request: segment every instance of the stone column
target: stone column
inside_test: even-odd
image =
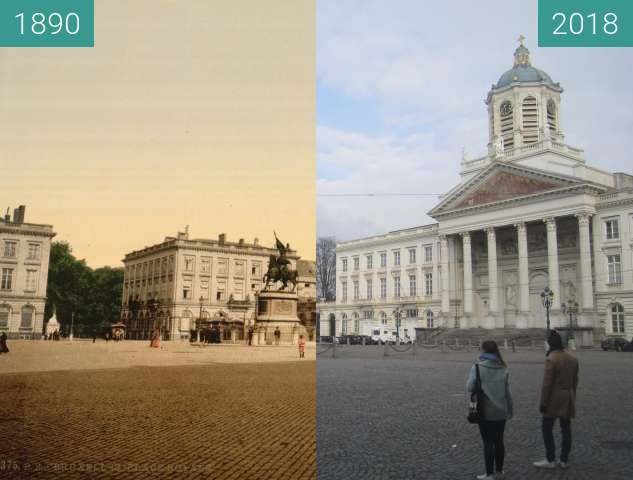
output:
[[[432,260],[432,300],[440,300],[439,275],[439,251],[438,244],[436,241],[433,245]]]
[[[496,320],[498,313],[498,274],[497,259],[496,236],[494,227],[486,229],[488,245],[488,272],[489,294],[488,307],[489,305],[489,313],[486,322],[485,328],[492,329],[496,327]]]
[[[588,327],[592,326],[592,322],[594,303],[593,283],[591,259],[590,232],[589,224],[591,216],[583,213],[584,214],[577,214],[579,229],[580,270],[581,284],[580,289],[582,293],[581,304],[581,309],[582,313],[578,316],[579,326]]]
[[[547,234],[547,248],[548,264],[549,286],[550,290],[554,293],[550,310],[551,328],[558,327],[558,314],[560,313],[561,299],[561,295],[559,275],[558,248],[557,239],[557,230],[555,218],[551,217],[545,219]]]
[[[524,222],[516,224],[518,247],[518,285],[519,289],[518,294],[518,312],[516,324],[516,328],[523,329],[528,328],[529,308],[529,270],[528,257],[527,234],[527,228]]]
[[[450,306],[449,289],[449,265],[448,240],[445,235],[441,235],[440,238],[441,285],[441,312],[446,325],[448,322]]]
[[[469,328],[472,315],[473,298],[472,293],[472,266],[471,243],[470,231],[462,233],[463,251],[464,284],[464,294],[463,301],[464,317],[460,328]]]

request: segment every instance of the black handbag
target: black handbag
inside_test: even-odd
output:
[[[481,383],[481,378],[478,364],[475,364],[476,370],[476,388],[475,392],[471,393],[468,416],[467,417],[468,423],[477,424],[484,420],[484,394]]]

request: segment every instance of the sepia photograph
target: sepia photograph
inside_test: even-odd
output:
[[[44,8],[31,15],[10,11],[22,23],[32,20],[32,31],[41,43],[48,34],[37,29],[66,28],[67,35],[94,23],[94,45],[56,48],[0,48],[0,366],[0,433],[5,439],[0,448],[0,477],[20,479],[129,478],[316,479],[316,322],[315,5],[313,1],[95,0],[92,19],[84,10],[71,10],[73,2],[24,2],[14,8]]]

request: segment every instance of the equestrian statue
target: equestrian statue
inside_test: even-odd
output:
[[[298,275],[296,270],[291,270],[291,263],[287,256],[287,255],[290,250],[289,244],[284,245],[277,237],[275,232],[276,247],[279,253],[278,256],[271,254],[269,260],[268,270],[263,277],[264,286],[264,290],[268,289],[269,284],[275,285],[278,282],[282,282],[282,286],[281,290],[288,288],[288,283],[292,283],[292,289],[289,291],[293,292],[296,288]]]

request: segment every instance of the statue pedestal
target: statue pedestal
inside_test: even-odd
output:
[[[261,291],[257,296],[256,302],[257,307],[254,331],[254,337],[256,336],[260,345],[266,344],[271,345],[275,345],[275,338],[274,333],[277,328],[281,331],[279,344],[297,344],[300,334],[307,340],[307,332],[305,328],[301,323],[297,315],[298,294],[280,291]]]

